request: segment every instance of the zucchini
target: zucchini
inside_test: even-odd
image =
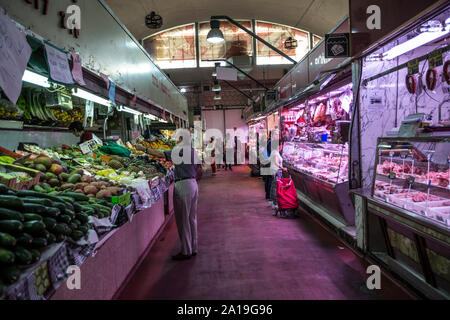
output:
[[[0,232],[4,232],[8,233],[12,235],[16,235],[23,231],[23,225],[20,221],[14,220],[3,220],[1,221],[0,222]]]
[[[0,273],[7,284],[13,284],[19,280],[20,274],[20,270],[16,267],[18,266],[7,266],[9,267],[4,267],[0,269]]]
[[[25,220],[23,215],[20,212],[5,208],[0,208],[0,220],[15,220],[23,222]]]
[[[65,234],[66,232],[66,228],[68,228],[67,224],[63,223],[59,223],[56,225],[55,232],[58,234]]]
[[[64,196],[60,195],[59,198],[73,205],[75,202],[76,201],[72,198],[67,196]]]
[[[32,263],[33,261],[33,257],[31,253],[26,249],[22,247],[17,247],[15,251],[16,261],[19,265],[28,265]]]
[[[75,214],[76,213],[79,213],[83,211],[83,207],[78,203],[76,201],[73,205]]]
[[[45,214],[45,213],[47,210],[45,206],[39,204],[31,203],[24,203],[24,208],[25,212],[30,213]]]
[[[72,221],[69,225],[69,227],[73,230],[77,230],[79,228],[78,224],[77,224],[73,222]]]
[[[49,233],[49,236],[47,241],[49,245],[52,244],[56,243],[57,242],[57,238],[53,233]]]
[[[3,184],[0,184],[0,194],[7,194],[10,189]]]
[[[33,236],[41,236],[44,231],[46,227],[44,223],[41,221],[28,221],[24,223],[24,232],[28,233]]]
[[[62,234],[57,234],[56,237],[56,243],[60,243],[65,241],[66,240],[66,236],[65,235],[61,233]]]
[[[66,205],[62,203],[55,203],[53,204],[55,208],[59,209],[59,210],[61,214],[65,214],[66,210]]]
[[[44,193],[40,193],[35,191],[27,190],[20,190],[22,191],[17,191],[17,196],[22,197],[28,197],[45,198],[50,200],[54,202],[63,203],[64,203],[64,200],[58,198],[60,197],[56,196],[55,196]]]
[[[83,213],[77,213],[76,215],[76,219],[80,221],[83,225],[84,224],[89,222],[89,216],[87,214]]]
[[[66,215],[61,215],[58,217],[58,221],[59,221],[66,224],[70,224],[72,220],[70,216]]]
[[[78,241],[83,238],[84,234],[81,231],[76,230],[72,231],[72,232],[70,236],[73,240]]]
[[[57,222],[55,219],[49,217],[45,217],[43,220],[44,224],[46,225],[46,229],[52,231],[56,228]]]
[[[81,221],[80,221],[76,219],[75,219],[71,222],[74,223],[77,227],[74,229],[78,229],[78,226],[79,228],[82,224]]]
[[[35,263],[39,261],[41,256],[41,254],[39,250],[35,249],[29,249],[29,252],[32,254],[33,258],[33,263]]]
[[[26,233],[24,233],[19,237],[17,239],[17,244],[21,246],[29,247],[31,245],[33,238],[32,236]]]
[[[52,207],[53,203],[51,200],[43,198],[39,198],[25,197],[27,198],[22,198],[23,202],[26,203],[32,203],[37,204],[48,207]]]
[[[5,249],[0,248],[0,265],[10,265],[14,263],[15,261],[15,256],[13,252]]]
[[[6,248],[10,248],[15,246],[17,242],[15,238],[9,234],[0,232],[0,247]]]
[[[87,226],[79,226],[78,230],[80,231],[85,235],[88,233],[89,229]]]
[[[47,246],[48,244],[47,239],[40,237],[38,238],[33,238],[31,245],[34,248],[42,248]]]
[[[24,214],[25,221],[43,221],[43,217],[41,215],[35,214]]]
[[[61,211],[57,208],[47,207],[47,209],[45,213],[42,214],[45,216],[51,218],[56,218],[60,215]]]
[[[16,196],[4,195],[0,195],[0,208],[7,208],[17,210],[23,210],[23,203],[22,199]]]

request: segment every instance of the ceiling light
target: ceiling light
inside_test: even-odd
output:
[[[216,20],[211,20],[210,25],[211,23],[211,29],[208,34],[207,37],[207,42],[214,44],[222,43],[225,41],[224,36],[221,30],[220,29],[220,21]]]
[[[87,100],[92,101],[98,104],[103,105],[108,107],[111,106],[111,102],[110,101],[93,94],[84,90],[77,88],[79,89],[73,89],[72,94],[77,97]]]
[[[222,100],[222,96],[221,98],[220,94],[216,94],[214,98],[214,100],[218,101],[216,100]]]
[[[180,91],[182,93],[186,93],[187,91],[187,89],[185,88],[181,88]]]
[[[117,111],[129,113],[135,115],[141,115],[142,113],[136,110],[129,108],[125,106],[121,106],[117,109],[119,110]]]
[[[218,81],[216,80],[214,80],[214,85],[211,90],[214,92],[220,92],[221,90],[221,86],[220,86]]]
[[[215,69],[212,75],[212,77],[217,77],[217,67],[218,69],[221,65],[220,61],[219,63],[215,63]]]
[[[30,71],[26,69],[22,80],[25,82],[27,82],[36,85],[46,88],[50,88],[50,85],[48,81],[48,78],[46,77]]]
[[[417,48],[435,40],[449,33],[450,29],[447,29],[443,31],[433,32],[426,32],[422,33],[415,37],[399,45],[394,47],[383,54],[383,59],[387,60],[391,60],[397,57]]]

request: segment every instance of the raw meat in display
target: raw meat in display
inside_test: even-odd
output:
[[[415,195],[414,194],[413,201],[416,202],[425,202],[427,199],[427,194],[420,192]],[[433,195],[429,195],[428,200],[431,201],[439,201],[444,200],[441,198]]]

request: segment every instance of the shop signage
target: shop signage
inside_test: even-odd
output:
[[[325,34],[325,58],[344,58],[350,56],[350,33],[338,33],[336,34]]]
[[[87,154],[92,152],[96,150],[100,147],[96,140],[94,139],[93,139],[80,144],[80,148],[83,154]]]
[[[350,5],[351,41],[351,56],[356,56],[380,39],[388,34],[429,7],[439,2],[436,0],[415,0],[412,6],[411,0],[350,0]]]
[[[442,52],[443,54],[442,48],[432,52],[428,55],[429,69],[430,69],[443,65],[443,61]]]
[[[19,98],[22,88],[22,78],[31,55],[32,50],[26,39],[25,34],[19,30],[6,14],[0,13],[0,49],[0,85],[8,99],[15,104]]]
[[[407,65],[408,65],[408,75],[413,75],[419,73],[419,61],[418,59],[414,59],[414,60],[409,61]]]

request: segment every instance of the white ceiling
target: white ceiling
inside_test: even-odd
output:
[[[255,19],[288,25],[309,31],[322,36],[332,29],[348,12],[348,0],[188,0],[109,0],[104,0],[118,17],[138,40],[157,32],[173,27],[189,23],[209,20],[212,15],[227,15],[234,19]],[[164,18],[164,26],[159,30],[148,29],[145,25],[145,16],[154,10]]]

